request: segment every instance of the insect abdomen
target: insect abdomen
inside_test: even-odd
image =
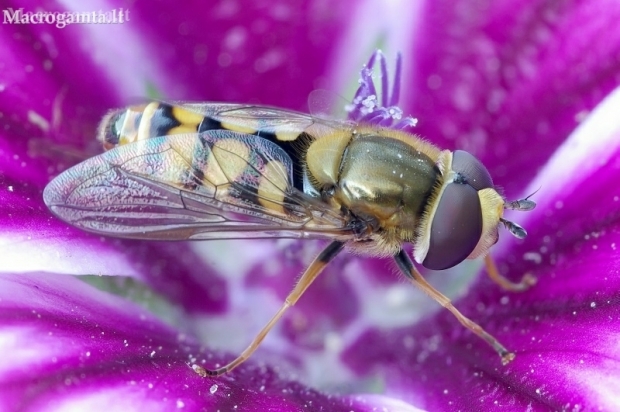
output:
[[[100,127],[99,138],[103,143],[106,150],[126,144],[155,137],[183,134],[201,133],[213,130],[226,130],[258,136],[262,138],[273,142],[282,148],[292,161],[293,167],[293,186],[299,190],[303,191],[303,164],[302,157],[303,151],[300,147],[300,140],[306,141],[314,139],[302,130],[284,131],[272,131],[262,128],[260,118],[251,116],[236,119],[235,122],[218,120],[217,116],[229,110],[240,110],[240,106],[225,103],[206,106],[199,104],[187,104],[183,107],[163,102],[152,102],[145,105],[130,107],[126,109],[112,112],[105,117]]]

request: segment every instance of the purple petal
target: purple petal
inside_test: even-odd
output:
[[[340,257],[325,268],[324,272],[317,278],[296,305],[289,310],[282,322],[282,334],[292,343],[295,350],[310,349],[323,351],[326,337],[329,333],[338,333],[355,320],[359,314],[360,306],[350,279],[341,276],[344,267],[351,259],[345,255]],[[275,306],[281,305],[294,287],[296,276],[302,273],[307,267],[307,258],[318,254],[325,244],[309,245],[302,242],[295,242],[282,248],[267,249],[261,254],[259,263],[250,269],[246,281],[246,293],[270,292],[276,295],[276,299],[270,299]],[[273,315],[276,309],[271,313],[265,313],[264,316]]]
[[[489,168],[497,183],[503,186],[510,197],[529,182],[555,149],[597,103],[619,83],[620,61],[616,53],[620,46],[620,31],[617,22],[620,17],[620,4],[612,1],[599,0],[587,2],[526,1],[516,6],[512,1],[484,2],[461,1],[456,5],[450,1],[427,2],[415,34],[416,44],[406,52],[405,71],[409,84],[401,106],[421,121],[416,131],[442,147],[466,149],[479,157]]]
[[[28,152],[26,138],[39,138],[44,136],[56,143],[67,145],[67,150],[82,151],[82,157],[89,154],[83,150],[95,147],[94,128],[107,109],[119,105],[120,100],[115,94],[114,84],[93,57],[95,48],[86,49],[81,47],[80,41],[85,41],[87,28],[98,25],[75,25],[62,30],[48,24],[5,24],[0,37],[0,57],[3,63],[3,70],[0,79],[0,88],[2,95],[0,110],[4,115],[5,124],[2,132],[16,138],[7,141],[13,152]],[[49,143],[41,146],[38,157],[49,158],[51,154],[62,148]],[[38,10],[56,11],[58,7],[51,2],[47,2],[50,7],[38,3]],[[20,9],[19,5],[12,5],[12,9]],[[36,11],[27,6],[24,11]],[[21,157],[22,163],[27,158]]]
[[[187,244],[175,243],[153,243],[106,238],[90,234],[68,226],[51,215],[43,203],[40,189],[21,181],[15,181],[6,176],[0,191],[0,250],[3,256],[2,272],[35,272],[40,271],[79,275],[89,274],[100,275],[129,276],[145,282],[172,301],[192,312],[196,311],[219,312],[226,307],[226,295],[225,282],[192,251]]]
[[[172,98],[258,102],[297,109],[305,109],[308,94],[317,87],[312,81],[325,73],[337,39],[349,24],[352,2],[340,2],[329,5],[314,1],[292,3],[286,0],[278,0],[267,4],[226,2],[222,3],[196,2],[186,8],[163,4],[156,8],[146,3],[136,3],[135,12],[141,16],[136,27],[140,32],[147,33],[146,38],[168,73],[172,73],[179,85],[164,93]]]
[[[11,180],[5,177],[0,195],[0,247],[4,250],[3,255],[2,270],[8,272],[47,271],[70,274],[114,274],[140,277],[132,266],[129,257],[114,250],[113,241],[93,236],[72,228],[52,217],[42,201],[40,189],[19,181]]]
[[[153,393],[162,393],[171,382],[162,382],[171,368],[170,361],[186,358],[194,346],[191,340],[161,323],[144,311],[119,298],[108,295],[72,278],[36,274],[24,275],[4,275],[0,276],[0,304],[2,308],[0,320],[2,349],[13,356],[4,358],[0,365],[1,393],[0,399],[5,409],[10,405],[21,405],[21,409],[34,409],[49,402],[72,402],[97,390],[122,391],[145,391],[150,381],[154,383]]]
[[[620,148],[620,125],[617,119],[617,108],[620,101],[620,89],[616,89],[604,102],[595,109],[586,120],[556,152],[545,167],[539,177],[530,184],[529,191],[541,188],[535,196],[538,210],[520,218],[520,222],[530,228],[527,240],[512,247],[511,254],[536,262],[542,266],[553,265],[576,258],[589,250],[582,245],[593,242],[598,243],[600,237],[612,235],[614,226],[619,219],[620,186],[616,183],[620,168],[619,158]],[[613,247],[611,243],[605,247],[607,253],[613,254]],[[523,264],[520,258],[510,264]]]
[[[11,356],[0,359],[0,404],[2,409],[30,411],[68,409],[111,410],[234,410],[263,410],[296,411],[305,408],[334,411],[373,410],[384,402],[405,407],[404,403],[384,397],[341,397],[323,394],[275,373],[270,368],[253,366],[251,361],[237,369],[234,377],[203,378],[191,369],[191,364],[214,361],[214,356],[199,349],[192,337],[164,325],[148,313],[121,299],[99,291],[75,279],[38,274],[20,275],[2,274],[0,278],[0,348]],[[410,407],[402,410],[416,410]]]
[[[345,30],[350,21],[350,2],[326,5],[315,1],[306,1],[293,4],[284,0],[278,0],[267,5],[256,3],[238,4],[234,2],[193,2],[180,5],[162,3],[154,7],[150,4],[138,2],[130,6],[120,1],[106,1],[103,10],[122,9],[129,10],[129,21],[115,25],[73,25],[60,30],[42,24],[33,34],[37,37],[46,36],[51,39],[60,60],[66,58],[63,68],[67,78],[84,80],[92,73],[102,72],[114,95],[123,99],[139,97],[153,90],[169,99],[222,100],[244,102],[260,102],[298,109],[304,108],[308,94],[316,87],[311,80],[323,75],[336,43],[332,40]],[[89,5],[69,5],[67,11],[93,11]],[[58,6],[52,1],[38,7],[48,10],[57,10]],[[85,60],[85,71],[73,62]]]

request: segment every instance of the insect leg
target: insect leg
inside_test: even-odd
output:
[[[394,257],[399,268],[413,284],[452,313],[458,319],[461,324],[484,340],[495,349],[501,358],[503,364],[505,365],[514,359],[515,355],[507,350],[497,339],[488,333],[480,326],[472,321],[455,308],[452,303],[446,296],[442,294],[427,282],[414,266],[411,260],[404,250],[400,250]]]
[[[488,276],[497,284],[504,289],[517,292],[525,291],[537,283],[537,278],[528,273],[523,276],[520,282],[516,283],[509,280],[500,274],[490,254],[487,254],[484,260]]]
[[[290,307],[294,305],[329,262],[343,249],[344,243],[337,241],[333,241],[321,252],[304,272],[296,286],[287,297],[285,301],[281,307],[268,323],[264,326],[251,343],[237,358],[220,368],[213,370],[205,369],[207,376],[218,376],[230,371],[242,363],[250,357],[273,327]]]

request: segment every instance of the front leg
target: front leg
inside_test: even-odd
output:
[[[453,314],[461,324],[484,340],[496,350],[500,357],[504,366],[515,358],[515,354],[509,351],[494,337],[488,333],[480,326],[466,317],[459,311],[455,308],[450,299],[441,293],[428,283],[414,266],[411,260],[404,250],[401,249],[394,257],[399,268],[412,283]]]

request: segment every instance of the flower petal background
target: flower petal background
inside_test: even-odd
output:
[[[47,180],[75,161],[98,150],[92,136],[98,119],[106,110],[147,94],[188,99],[256,102],[303,110],[310,90],[339,85],[333,78],[351,78],[373,42],[383,36],[387,46],[397,44],[405,54],[405,89],[401,94],[405,111],[421,119],[417,131],[443,147],[467,149],[480,156],[509,195],[518,196],[554,150],[584,117],[618,82],[617,4],[601,0],[585,3],[540,1],[514,2],[424,2],[400,2],[390,8],[399,17],[387,19],[386,6],[378,2],[338,2],[337,9],[328,1],[250,3],[248,7],[232,2],[186,4],[183,8],[169,3],[137,2],[131,6],[132,23],[115,27],[85,25],[56,29],[50,26],[3,26],[0,54],[5,69],[0,73],[0,112],[4,113],[0,142],[1,181],[0,230],[7,271],[109,274],[131,276],[144,281],[188,313],[218,313],[228,305],[253,305],[264,318],[249,321],[250,336],[281,298],[308,257],[308,249],[252,243],[250,254],[237,273],[257,275],[232,286],[216,275],[231,272],[230,263],[216,259],[223,249],[201,244],[213,269],[198,261],[190,247],[101,239],[68,228],[47,215],[39,194]],[[548,382],[552,373],[525,372],[534,363],[517,363],[502,370],[492,352],[444,313],[410,328],[388,328],[414,320],[428,302],[409,286],[388,284],[389,269],[383,261],[344,258],[321,277],[286,322],[281,339],[267,353],[282,349],[292,364],[305,359],[307,371],[318,357],[309,354],[327,353],[308,375],[328,388],[342,387],[350,391],[372,389],[420,405],[456,409],[488,403],[566,407],[593,405],[583,400],[590,387],[569,396]],[[530,268],[542,282],[527,295],[506,294],[484,281],[458,305],[493,333],[527,347],[533,330],[552,341],[553,322],[561,323],[569,313],[563,299],[567,291],[547,279],[563,276],[574,280],[581,293],[576,299],[585,309],[602,292],[595,281],[583,290],[584,281],[555,270],[559,255],[567,273],[575,260],[605,255],[560,253],[546,264],[535,265],[535,255],[581,248],[579,234],[601,233],[614,219],[577,223],[562,242],[556,242],[557,226],[547,224],[541,207],[526,221],[530,236],[524,244],[500,243],[502,270],[516,278]],[[593,318],[577,316],[571,325],[581,332],[595,330],[608,313],[602,309]],[[563,203],[567,221],[572,219],[563,193],[543,204]],[[55,11],[59,3],[45,2],[30,6]],[[84,6],[75,2],[63,2],[62,9],[77,10]],[[342,350],[351,372],[344,372],[338,358]],[[125,6],[120,2],[101,3],[101,9]],[[594,269],[605,279],[609,266]],[[559,355],[548,368],[562,368]],[[288,262],[275,270],[269,266],[284,259]],[[531,356],[546,359],[532,345]],[[606,32],[605,42],[596,41],[600,32]],[[396,305],[390,306],[389,296],[398,296]],[[545,182],[541,193],[557,182]],[[259,256],[270,256],[269,262],[259,262]],[[30,7],[25,1],[12,7]],[[167,258],[183,256],[180,263]],[[522,150],[531,143],[537,150]],[[518,362],[528,355],[519,351]],[[543,253],[531,245],[548,248]]]
[[[267,367],[240,366],[234,378],[212,380],[202,378],[191,369],[197,358],[206,354],[192,337],[166,326],[147,312],[118,297],[110,296],[72,278],[33,273],[25,275],[0,275],[0,348],[11,355],[0,359],[0,405],[3,410],[37,411],[68,410],[123,410],[127,411],[208,410],[271,410],[286,411],[315,410],[338,411],[371,411],[382,405],[398,405],[399,410],[416,410],[396,400],[381,396],[338,397],[322,394],[290,379],[282,378]]]
[[[425,2],[421,12],[424,17],[415,28],[415,41],[405,53],[415,58],[415,65],[409,71],[401,105],[419,119],[418,132],[444,147],[468,150],[480,158],[509,197],[518,196],[556,148],[597,104],[619,83],[620,61],[620,31],[615,23],[620,13],[620,4],[612,0],[570,1],[531,0],[516,4],[511,1],[433,1]],[[531,147],[536,150],[522,150]]]

